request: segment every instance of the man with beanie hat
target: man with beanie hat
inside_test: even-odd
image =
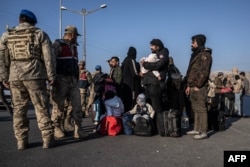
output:
[[[156,54],[159,61],[155,62],[146,62],[142,60],[141,63],[144,68],[148,70],[148,72],[144,74],[143,74],[142,78],[143,84],[145,87],[145,92],[147,97],[151,102],[152,106],[156,113],[156,122],[158,133],[159,135],[164,136],[165,134],[163,116],[162,112],[163,113],[166,108],[167,104],[164,104],[163,99],[163,94],[165,90],[166,92],[165,83],[166,77],[168,70],[169,56],[169,52],[167,48],[165,48],[161,40],[159,39],[153,39],[150,43],[151,52]],[[159,71],[161,80],[157,80],[159,79],[153,74],[153,71]]]
[[[22,10],[19,17],[19,25],[10,29],[4,33],[0,40],[0,77],[3,81],[4,87],[10,87],[14,112],[13,113],[13,125],[15,137],[17,141],[17,149],[22,150],[28,148],[28,141],[29,121],[27,116],[29,101],[33,103],[36,113],[38,125],[42,135],[43,145],[44,149],[50,148],[54,142],[54,131],[49,113],[49,98],[46,85],[46,79],[50,85],[53,85],[56,77],[55,64],[55,59],[50,38],[45,32],[35,26],[37,19],[33,12],[26,10]]]
[[[212,55],[211,57],[212,50],[208,48],[205,48],[206,37],[202,34],[199,34],[192,37],[191,49],[193,52],[190,59],[189,66],[187,70],[186,79],[187,77],[187,83],[186,94],[190,96],[190,99],[192,107],[194,114],[194,130],[186,132],[190,135],[195,135],[193,139],[202,139],[207,138],[207,128],[208,130],[207,114],[206,101],[208,86],[208,81],[212,64]]]

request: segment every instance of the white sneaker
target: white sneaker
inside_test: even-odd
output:
[[[199,132],[195,130],[192,130],[185,133],[188,135],[199,135],[200,133]]]
[[[207,138],[207,134],[206,133],[202,133],[198,135],[195,135],[193,138],[197,140],[202,139],[203,139]]]
[[[98,125],[98,121],[96,121],[92,124],[97,125]]]

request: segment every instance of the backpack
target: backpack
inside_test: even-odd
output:
[[[134,133],[134,129],[127,123],[130,121],[132,121],[133,117],[133,115],[131,114],[124,114],[122,117],[123,127],[123,131],[125,135],[133,135]]]
[[[110,116],[105,116],[100,122],[99,126],[100,130],[99,128],[99,133],[103,135],[114,136],[115,136],[121,133],[122,131],[122,119],[120,117]]]
[[[152,136],[153,132],[153,124],[150,118],[149,120],[148,120],[143,117],[138,117],[135,122],[134,133],[134,135],[143,136]]]
[[[182,78],[181,74],[177,68],[175,67],[173,67],[170,71],[169,78],[171,85],[172,86],[178,89],[182,88],[181,87]]]
[[[104,81],[107,76],[107,74],[99,73],[97,73],[93,78],[94,88],[94,92],[98,94],[102,94],[104,91]]]
[[[116,85],[114,81],[110,78],[106,78],[104,81],[105,89],[104,87],[104,92],[110,91],[109,90],[114,92],[115,94],[116,92]]]
[[[104,81],[104,85],[103,90],[104,88],[102,98],[105,99],[106,99],[105,94],[106,92],[111,91],[115,93],[116,94],[117,93],[116,89],[116,85],[115,84],[111,78],[106,78]]]

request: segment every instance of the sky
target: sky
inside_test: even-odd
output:
[[[10,27],[18,25],[18,18],[21,10],[26,9],[30,10],[36,15],[38,22],[36,26],[40,28],[48,34],[52,42],[56,39],[60,38],[60,20],[62,21],[62,32],[67,25],[75,25],[78,29],[79,33],[83,35],[83,18],[82,15],[71,12],[71,10],[81,12],[83,8],[89,11],[99,8],[102,4],[106,4],[107,8],[101,9],[86,16],[86,65],[88,70],[93,72],[96,65],[101,65],[104,72],[109,72],[109,67],[106,61],[113,56],[119,56],[121,63],[126,56],[129,46],[134,46],[137,50],[137,61],[150,54],[150,41],[154,38],[161,39],[164,44],[169,50],[175,64],[185,76],[191,53],[191,36],[198,34],[204,34],[207,38],[206,46],[212,49],[213,62],[212,71],[218,71],[222,70],[231,71],[232,67],[237,67],[241,71],[250,71],[250,0],[177,0],[173,1],[169,0],[61,0],[63,6],[70,10],[63,11],[60,19],[60,0],[1,0],[0,5],[0,33],[6,32],[6,24]],[[83,36],[78,37],[79,60],[83,60]]]

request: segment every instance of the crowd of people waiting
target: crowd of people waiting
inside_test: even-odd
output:
[[[63,39],[57,39],[52,43],[48,35],[43,31],[35,26],[37,19],[33,12],[26,10],[22,10],[19,17],[19,25],[8,29],[2,36],[0,42],[0,78],[3,85],[11,90],[13,107],[9,112],[13,115],[13,123],[14,133],[17,140],[17,150],[27,149],[29,143],[28,139],[29,123],[27,115],[29,102],[33,102],[39,128],[42,135],[44,149],[53,147],[56,138],[63,138],[67,131],[74,131],[73,137],[77,139],[85,139],[88,135],[82,128],[82,117],[92,116],[94,125],[100,125],[103,115],[119,118],[129,113],[134,116],[129,123],[134,128],[137,119],[151,120],[154,127],[154,133],[166,137],[165,118],[164,112],[173,109],[181,112],[186,111],[194,124],[194,129],[186,133],[190,135],[194,135],[194,139],[206,139],[210,117],[206,114],[214,110],[216,118],[219,110],[228,110],[231,115],[236,112],[239,117],[241,113],[241,96],[249,93],[249,85],[244,72],[223,78],[224,74],[220,72],[215,79],[208,82],[212,63],[212,49],[205,47],[206,36],[202,34],[194,35],[191,39],[191,48],[192,52],[186,76],[182,77],[179,70],[174,64],[173,58],[169,56],[169,51],[160,39],[151,39],[150,44],[151,54],[137,62],[137,49],[132,46],[128,48],[127,55],[122,63],[116,55],[107,61],[110,67],[110,73],[103,73],[101,65],[96,65],[93,75],[85,68],[85,61],[78,61],[77,42],[77,37],[80,36],[75,26],[70,25],[65,28]],[[52,107],[50,112],[49,101]]]

